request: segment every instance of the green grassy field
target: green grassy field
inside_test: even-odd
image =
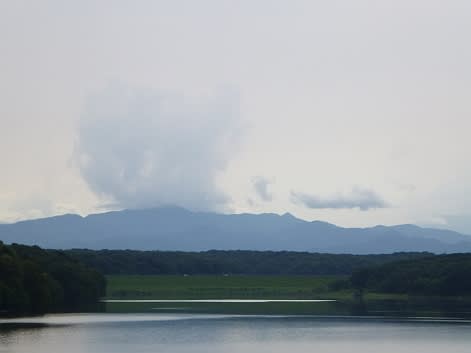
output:
[[[442,301],[431,303],[428,298],[425,302],[419,298],[413,301],[406,295],[399,295],[384,293],[366,293],[362,300],[355,298],[351,289],[332,290],[334,284],[347,279],[342,276],[127,276],[115,275],[106,277],[108,282],[106,299],[119,299],[132,300],[155,299],[177,300],[190,299],[332,299],[336,301],[319,303],[282,302],[252,303],[198,303],[152,302],[106,303],[106,311],[113,312],[203,313],[249,314],[332,315],[364,315],[368,313],[374,315],[391,315],[395,313],[406,313],[411,316],[425,313],[432,315],[438,312],[449,312],[448,308],[443,308]],[[466,302],[465,308],[470,308]]]
[[[107,299],[235,299],[242,299],[246,298],[255,299],[313,299],[338,298],[352,295],[350,291],[333,291],[329,289],[333,282],[345,279],[339,276],[318,277],[312,276],[108,276]]]
[[[333,282],[346,279],[340,276],[324,276],[320,277],[310,276],[108,276],[107,299],[141,300],[146,299],[169,299],[173,300],[192,299],[329,299],[352,298],[352,291],[334,291],[328,290]],[[339,303],[195,303],[106,303],[107,312],[170,312],[260,314],[330,314],[333,310],[338,311]]]

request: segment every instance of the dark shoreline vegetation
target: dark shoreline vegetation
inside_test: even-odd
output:
[[[15,244],[11,245],[4,245],[0,240],[0,316],[35,315],[54,312],[66,312],[95,311],[100,297],[104,295],[106,288],[106,278],[97,271],[85,266],[62,251],[54,250],[44,250],[35,246],[27,246]]]
[[[471,297],[471,254],[436,255],[429,253],[401,253],[378,255],[352,255],[281,251],[215,251],[192,252],[170,251],[96,250],[81,249],[63,250],[44,250],[36,246],[6,245],[0,242],[0,316],[40,314],[52,312],[91,311],[97,310],[100,298],[117,299],[214,299],[237,298],[286,299],[336,299],[340,301],[357,302],[381,300],[402,300],[413,297],[443,298],[448,297]],[[286,308],[298,306],[294,304],[285,304]],[[117,305],[106,305],[114,311]]]
[[[413,260],[399,261],[357,270],[351,276],[350,280],[351,286],[361,293],[365,290],[384,293],[404,294],[420,296],[471,296],[471,254],[468,253],[464,254],[459,254],[439,255]]]

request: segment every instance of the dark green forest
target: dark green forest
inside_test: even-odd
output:
[[[99,298],[105,294],[106,286],[106,280],[99,272],[80,263],[62,251],[52,250],[44,250],[36,246],[12,245],[5,245],[0,240],[0,315],[43,314],[41,313],[93,310],[96,306]]]
[[[35,246],[5,245],[0,241],[0,315],[16,315],[95,310],[100,297],[105,296],[106,286],[105,275],[249,275],[300,275],[314,276],[327,275],[340,275],[345,277],[333,282],[337,287],[330,290],[354,289],[360,294],[366,291],[381,293],[392,293],[425,296],[471,296],[471,254],[435,255],[428,253],[401,253],[382,255],[345,255],[282,251],[213,251],[195,252],[163,251],[104,250],[97,251],[81,249],[65,250],[45,250]]]
[[[216,250],[200,252],[155,251],[113,250],[100,250],[100,251],[76,249],[65,251],[68,255],[106,275],[113,274],[165,275],[202,274],[206,275],[229,274],[262,275],[350,275],[355,269],[384,264],[389,262],[415,259],[434,256],[430,253],[402,253],[379,255],[360,255],[330,254],[284,251],[222,251]]]
[[[366,290],[375,292],[433,296],[466,296],[471,295],[471,254],[461,254],[439,255],[418,259],[395,262],[382,265],[365,268],[354,271],[351,277],[352,286],[361,292]]]

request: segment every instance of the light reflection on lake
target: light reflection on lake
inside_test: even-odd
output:
[[[334,302],[337,300],[321,299],[170,299],[143,299],[139,300],[133,299],[129,300],[123,299],[105,299],[100,302],[107,303],[319,303]]]
[[[385,353],[412,352],[416,353],[421,352],[433,353],[437,352],[469,353],[471,346],[471,321],[463,320],[432,318],[407,318],[403,319],[383,318],[291,316],[244,316],[181,314],[83,314],[81,315],[51,315],[40,318],[8,320],[9,324],[5,325],[5,320],[0,321],[0,353],[7,353],[98,352],[102,353],[115,352],[242,352],[247,353],[299,351],[332,352],[378,352]]]

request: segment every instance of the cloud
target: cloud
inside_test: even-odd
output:
[[[444,224],[452,229],[462,233],[464,234],[471,235],[471,213],[469,212],[467,213],[463,213],[452,215],[447,215],[443,217],[438,217],[438,219],[444,219]]]
[[[0,197],[0,202],[6,204],[6,215],[5,220],[9,223],[18,221],[24,219],[34,219],[51,216],[58,213],[64,213],[60,206],[53,203],[51,199],[40,194],[35,193],[30,195],[23,195],[19,194],[12,198],[7,196],[4,200],[1,194]]]
[[[448,224],[448,222],[446,218],[439,216],[436,216],[428,218],[425,224],[429,225],[438,226],[447,226]]]
[[[256,177],[252,178],[252,184],[257,195],[262,201],[269,202],[273,200],[273,196],[271,192],[267,189],[272,182],[269,180],[263,177],[259,176]]]
[[[384,208],[388,206],[386,202],[374,191],[367,189],[354,187],[349,194],[341,194],[325,198],[300,192],[291,191],[291,201],[296,204],[300,204],[308,208],[315,209],[351,209],[358,208],[363,211],[370,210],[368,209]]]
[[[81,117],[76,152],[76,158],[81,174],[93,192],[102,198],[103,202],[126,208],[140,208],[171,204],[198,210],[223,210],[230,198],[217,186],[217,175],[224,171],[236,150],[243,129],[239,117],[239,99],[233,92],[226,92],[201,100],[175,95],[165,94],[129,88],[122,85],[114,85],[89,99]]]

